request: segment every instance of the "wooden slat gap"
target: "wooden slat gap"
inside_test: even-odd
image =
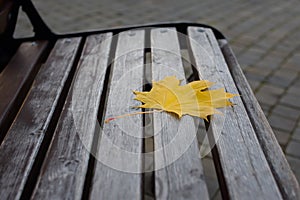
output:
[[[220,188],[222,199],[230,199],[227,185],[225,180],[224,173],[222,169],[222,167],[220,161],[218,149],[216,145],[212,148],[211,154],[212,152],[213,160],[213,161],[215,168],[218,180],[218,183]]]
[[[108,61],[109,66],[108,64],[105,74],[104,82],[103,87],[103,91],[101,95],[100,102],[98,110],[98,122],[101,127],[103,127],[105,110],[107,103],[107,97],[109,89],[109,86],[112,74],[112,68],[114,61],[115,54],[115,50],[117,45],[117,40],[118,40],[117,36],[113,35],[112,40],[110,46]],[[96,129],[100,127],[96,127],[91,149],[91,152],[88,165],[87,170],[82,196],[82,200],[88,200],[90,197],[90,186],[91,186],[95,168],[96,158],[93,156],[96,155],[96,154],[100,139],[100,135],[96,134],[100,131]]]
[[[153,114],[143,114],[143,133],[144,137],[143,142],[143,151],[144,155],[143,162],[143,173],[142,177],[143,191],[143,199],[147,199],[150,197],[154,199],[155,197],[155,182],[154,175],[155,177],[154,166],[154,160],[155,162],[154,153],[154,142],[153,119]],[[150,31],[146,30],[145,33],[145,40],[144,63],[144,70],[143,91],[150,91],[152,87],[152,67],[151,58],[150,35]],[[150,111],[150,109],[142,109],[142,111]],[[145,154],[151,152],[153,154]]]
[[[189,51],[188,44],[189,46],[188,40],[187,42],[188,38],[187,35],[177,31],[177,35],[179,43],[179,46],[181,58],[181,62],[184,69],[184,72],[187,83],[198,80],[200,80],[197,72],[195,67],[194,66],[192,61],[191,54]]]

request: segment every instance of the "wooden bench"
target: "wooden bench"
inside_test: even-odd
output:
[[[299,186],[271,129],[225,38],[216,30],[200,24],[184,23],[170,23],[113,29],[64,35],[56,35],[46,31],[31,38],[15,40],[11,37],[1,44],[4,49],[10,42],[19,47],[7,61],[0,75],[0,199],[181,199],[210,199],[201,161],[200,150],[209,140],[223,199],[300,199]],[[146,115],[138,115],[104,124],[104,119],[117,115],[133,112],[131,106],[140,104],[133,100],[132,90],[149,90],[148,80],[159,80],[174,75],[186,82],[199,78],[217,83],[215,87],[224,87],[228,92],[241,94],[232,100],[236,105],[231,108],[223,109],[224,115],[214,115],[203,130],[204,121],[187,116],[179,119],[169,113],[157,113]],[[198,143],[199,135],[207,138],[202,145]],[[28,7],[24,10],[34,10],[29,1],[24,1]],[[190,59],[192,65],[186,65],[183,58]]]

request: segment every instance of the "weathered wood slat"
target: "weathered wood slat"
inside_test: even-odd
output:
[[[258,139],[261,145],[274,176],[277,182],[283,197],[285,199],[297,200],[300,199],[300,192],[299,185],[288,163],[266,118],[257,100],[254,95],[252,90],[247,81],[227,41],[225,40],[219,40],[223,54],[225,55],[225,59],[231,72],[233,78],[235,82],[245,106],[247,110],[248,115],[252,123]]]
[[[23,101],[38,70],[38,64],[40,60],[42,54],[44,53],[47,46],[48,42],[44,41],[38,41],[33,43],[29,42],[23,43],[21,45],[12,59],[6,67],[0,74],[0,142],[5,135],[5,134],[11,123],[18,111]]]
[[[46,63],[42,67],[40,71],[37,75],[28,96],[25,101],[21,109],[12,126],[9,130],[3,142],[0,147],[0,196],[4,199],[19,199],[24,189],[25,184],[32,169],[35,159],[43,159],[37,156],[43,140],[49,129],[50,123],[54,114],[65,83],[66,83],[79,45],[80,39],[76,38],[69,41],[65,39],[59,40],[54,47]]]
[[[103,89],[104,76],[107,66],[112,33],[88,36],[86,41],[75,78],[69,92],[53,138],[42,168],[40,176],[33,194],[33,198],[38,199],[81,199],[90,155],[89,152],[91,148],[97,121],[97,117],[101,94]]]
[[[183,116],[180,120],[174,115],[167,113],[154,113],[154,126],[155,168],[160,170],[155,171],[155,187],[156,199],[209,199],[207,188],[204,177],[196,136],[196,128],[192,117],[188,116]],[[152,65],[152,79],[157,81],[169,76],[175,75],[179,79],[183,80],[182,83],[186,83],[180,52],[176,29],[172,28],[163,28],[161,29],[155,29],[151,31]]]
[[[242,101],[240,97],[235,97],[232,102],[237,105],[222,112],[226,111],[224,125],[220,124],[221,116],[214,115],[210,127],[215,138],[219,138],[216,143],[216,145],[219,155],[223,173],[228,190],[228,194],[231,199],[282,199],[281,195],[266,159],[258,141]],[[200,77],[211,81],[217,83],[213,88],[224,86],[227,91],[233,93],[238,93],[234,83],[217,42],[211,30],[207,29],[193,27],[189,27],[188,32],[190,39],[191,48]]]
[[[101,133],[99,148],[97,156],[98,162],[96,163],[94,175],[92,182],[90,199],[142,199],[142,169],[143,157],[142,153],[143,143],[143,120],[142,115],[136,115],[129,118],[119,119],[103,125],[103,129]],[[134,96],[131,90],[142,90],[143,82],[144,46],[145,31],[141,30],[123,32],[119,34],[114,63],[113,65],[111,81],[109,84],[109,92],[107,101],[107,105],[104,117],[105,119],[119,115],[136,112],[136,110],[130,107],[140,105],[137,101],[133,100]]]

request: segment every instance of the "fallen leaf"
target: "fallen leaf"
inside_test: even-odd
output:
[[[193,116],[199,117],[207,120],[207,116],[215,114],[220,112],[215,109],[233,105],[228,99],[238,95],[225,92],[224,88],[213,90],[206,90],[214,84],[214,83],[204,80],[194,81],[188,84],[181,86],[180,81],[174,76],[169,76],[157,82],[153,81],[152,89],[148,92],[133,91],[136,96],[135,99],[143,103],[144,104],[137,107],[140,108],[149,108],[156,109],[153,111],[139,112],[126,114],[108,119],[104,121],[107,123],[112,120],[132,115],[165,111],[170,112],[177,114],[179,118],[187,114]]]
[[[175,113],[177,114],[179,118],[186,114],[202,118],[207,120],[207,116],[218,113],[221,113],[215,109],[218,108],[234,105],[227,100],[237,95],[225,92],[224,88],[219,89],[215,90],[205,90],[213,85],[213,83],[206,80],[195,81],[185,85],[180,86],[180,81],[174,76],[169,76],[158,82],[153,81],[153,87],[149,92],[145,92],[133,91],[136,96],[135,100],[140,101],[145,104],[137,107],[142,108],[151,108],[165,111]]]

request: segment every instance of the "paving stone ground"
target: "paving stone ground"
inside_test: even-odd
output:
[[[78,0],[69,1],[65,0],[54,0],[50,1],[34,0],[35,5],[52,29],[60,33],[90,30],[104,28],[110,28],[123,25],[128,25],[159,22],[178,21],[189,21],[209,24],[219,29],[228,39],[250,84],[264,111],[288,160],[299,181],[300,179],[300,67],[300,3],[296,0],[287,1],[273,0],[260,1],[256,0],[247,1],[243,0],[222,1],[218,0],[205,1],[193,0],[176,1],[166,0],[149,0],[145,1],[131,0],[104,0],[100,1],[94,0],[88,0],[84,1]],[[20,14],[16,36],[23,36],[30,35],[30,25],[24,16]],[[221,197],[214,183],[210,183],[210,190],[215,193],[216,198]],[[207,157],[205,165],[210,165],[211,160]]]

